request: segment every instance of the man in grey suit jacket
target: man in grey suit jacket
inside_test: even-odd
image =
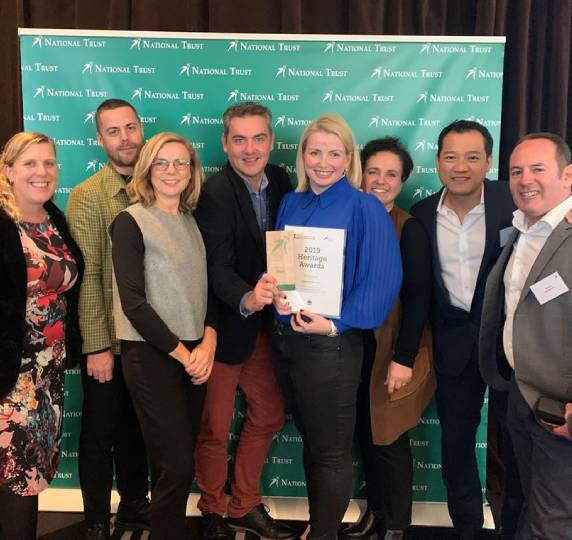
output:
[[[546,132],[524,136],[512,152],[510,159],[510,185],[512,196],[518,208],[513,219],[514,230],[487,281],[480,332],[479,361],[483,378],[493,389],[510,389],[507,419],[518,461],[523,489],[527,499],[522,512],[517,535],[519,539],[569,539],[572,529],[572,437],[566,425],[558,426],[542,422],[535,413],[539,398],[546,397],[567,404],[565,416],[570,417],[572,410],[572,258],[572,170],[570,149],[560,137]]]

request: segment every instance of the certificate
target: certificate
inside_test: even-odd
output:
[[[285,231],[267,231],[267,272],[278,280],[278,289],[285,292],[293,312],[305,309],[328,317],[339,318],[341,313],[345,240],[345,229],[287,226]]]

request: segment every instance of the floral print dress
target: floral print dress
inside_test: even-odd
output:
[[[63,293],[75,285],[78,274],[76,262],[52,222],[48,218],[41,223],[20,222],[18,226],[27,268],[27,297],[25,322],[26,326],[20,371],[16,385],[6,397],[0,400],[0,489],[8,489],[17,495],[32,496],[46,488],[55,475],[59,456],[64,395],[65,330],[66,299]]]

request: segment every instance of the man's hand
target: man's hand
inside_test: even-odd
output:
[[[553,434],[560,436],[569,440],[572,440],[572,438],[568,426],[567,422],[561,426],[556,426],[552,424],[543,423],[551,429]],[[567,402],[565,412],[565,417],[567,421],[572,415],[572,404]]]
[[[262,310],[265,306],[273,303],[274,296],[277,294],[277,282],[275,278],[268,274],[264,274],[257,283],[255,287],[246,297],[243,305],[245,310],[251,313]]]
[[[112,380],[114,364],[114,356],[110,349],[99,353],[91,354],[87,354],[87,374],[99,382],[104,383]]]
[[[389,366],[385,384],[390,395],[396,390],[398,390],[411,381],[413,372],[411,368],[402,365],[394,361],[391,361]]]

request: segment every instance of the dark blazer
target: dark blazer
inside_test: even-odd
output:
[[[572,402],[572,332],[570,323],[572,316],[572,290],[541,305],[529,287],[557,271],[569,288],[572,280],[572,212],[569,221],[565,218],[554,230],[539,253],[528,275],[515,311],[513,326],[513,352],[515,360],[515,378],[520,391],[532,410],[539,397],[543,396],[566,402]],[[486,285],[480,340],[479,362],[482,376],[489,385],[498,390],[508,390],[510,377],[512,373],[502,350],[502,336],[505,302],[504,273],[519,231],[514,231],[491,272]]]
[[[471,359],[477,361],[478,338],[484,291],[487,277],[501,250],[500,241],[500,231],[512,225],[512,213],[515,208],[509,189],[508,182],[495,182],[484,180],[484,194],[486,233],[485,247],[479,271],[470,312],[451,305],[449,294],[442,279],[437,246],[436,210],[443,190],[419,202],[411,208],[411,214],[419,220],[425,228],[430,239],[433,269],[433,296],[431,318],[434,339],[435,369],[444,375],[455,376],[460,374]]]
[[[246,318],[240,314],[240,302],[245,293],[253,289],[266,267],[266,257],[265,242],[258,225],[251,198],[243,179],[227,164],[223,170],[207,179],[203,187],[197,209],[194,214],[204,239],[207,255],[209,286],[219,301],[217,349],[215,360],[230,364],[242,363],[250,357],[261,325],[271,325],[273,317],[271,306]],[[280,167],[268,164],[265,169],[269,183],[268,190],[269,231],[274,227],[277,210],[282,197],[292,189],[289,177]]]
[[[25,258],[16,224],[0,208],[0,319],[2,323],[0,327],[0,397],[7,395],[15,384],[19,374],[25,329],[25,320],[27,293],[27,271]],[[81,338],[77,316],[79,291],[84,267],[82,254],[69,232],[64,214],[49,200],[44,206],[54,224],[70,250],[78,266],[79,274],[77,284],[65,293],[67,302],[66,335],[66,368],[70,368],[77,363],[81,354]]]

